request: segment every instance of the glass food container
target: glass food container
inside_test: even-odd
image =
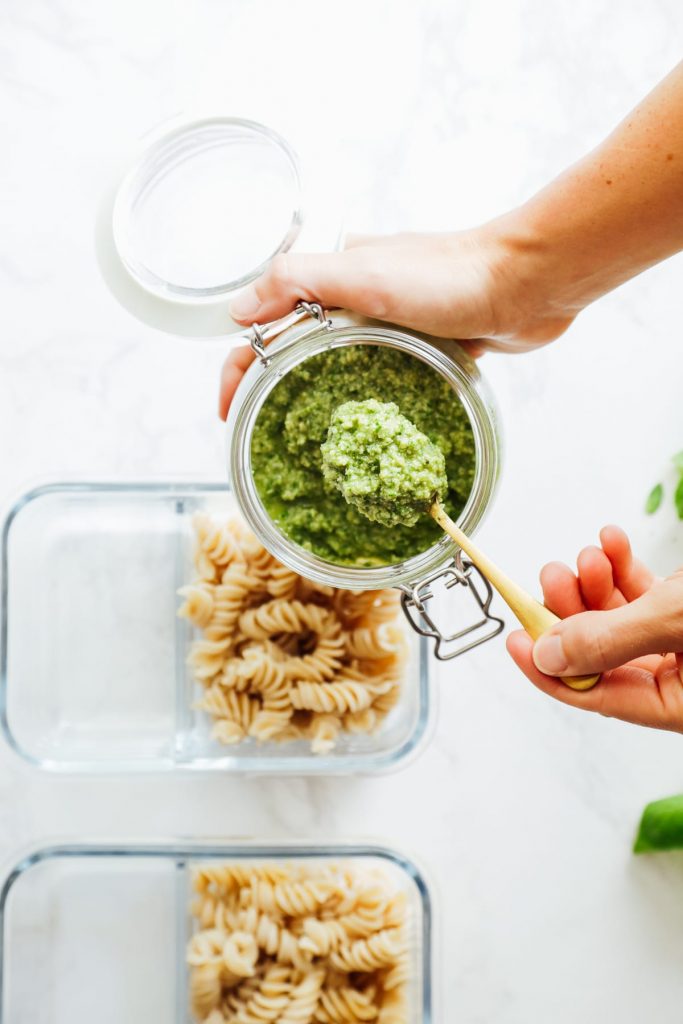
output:
[[[283,865],[342,861],[381,870],[406,897],[408,934],[407,1019],[413,1024],[430,1024],[434,1019],[433,1000],[432,905],[427,885],[418,869],[409,861],[390,850],[368,846],[286,846],[174,841],[163,845],[57,845],[30,852],[9,872],[0,894],[0,1024],[132,1024],[190,1024],[186,946],[196,926],[190,913],[192,868],[225,862],[247,866],[265,862]]]
[[[501,446],[496,405],[476,365],[455,342],[442,341],[402,328],[377,322],[343,311],[328,316],[319,304],[302,302],[291,315],[267,325],[254,325],[248,337],[257,356],[240,383],[230,409],[228,424],[230,478],[240,510],[265,547],[287,566],[309,579],[333,586],[359,590],[392,587],[400,588],[406,617],[417,632],[434,640],[436,656],[443,661],[455,657],[501,632],[504,622],[490,613],[491,586],[469,561],[463,560],[458,548],[446,534],[426,552],[396,564],[370,568],[356,568],[327,561],[290,540],[270,517],[258,493],[251,469],[251,445],[254,429],[266,398],[288,372],[312,356],[345,346],[367,345],[392,347],[420,360],[445,379],[467,411],[475,442],[475,476],[469,498],[457,522],[466,533],[473,534],[487,512],[494,495],[500,471]],[[455,628],[438,625],[430,603],[439,584],[471,595],[475,609],[474,618]]]
[[[44,486],[23,495],[8,512],[2,535],[2,595],[0,611],[0,721],[7,741],[21,756],[42,769],[66,772],[196,770],[259,773],[361,773],[387,770],[405,761],[425,740],[431,709],[428,647],[405,626],[410,649],[400,699],[375,734],[341,733],[332,752],[313,755],[309,740],[284,743],[249,740],[226,747],[210,737],[210,715],[192,707],[201,693],[186,660],[197,631],[178,615],[178,589],[194,577],[192,514],[204,511],[223,520],[237,511],[231,490],[219,484],[117,484],[63,483]]]

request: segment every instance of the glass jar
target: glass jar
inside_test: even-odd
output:
[[[230,863],[248,868],[264,862],[280,865],[345,862],[361,870],[380,871],[394,891],[405,894],[408,949],[406,968],[407,1019],[416,1024],[432,1024],[434,1012],[432,899],[423,875],[411,861],[389,849],[363,845],[310,845],[286,843],[175,841],[156,844],[97,844],[79,842],[31,850],[9,869],[0,893],[0,1024],[49,1022],[53,1024],[123,1024],[187,1024],[192,1018],[189,1013],[189,977],[185,950],[197,924],[190,912],[192,869]]]
[[[482,521],[492,502],[500,471],[501,445],[496,404],[475,362],[454,342],[431,338],[411,330],[377,322],[344,311],[325,316],[319,304],[301,303],[292,315],[268,325],[255,325],[249,338],[257,356],[240,383],[230,409],[228,421],[229,472],[236,501],[249,526],[267,549],[289,568],[314,581],[341,588],[365,590],[393,587],[402,590],[404,609],[415,630],[435,639],[437,658],[451,658],[490,638],[504,628],[501,620],[490,614],[491,586],[462,555],[447,534],[425,552],[395,564],[362,569],[327,561],[290,540],[270,517],[256,488],[251,466],[251,443],[257,419],[267,397],[289,371],[311,357],[345,346],[368,345],[393,347],[420,360],[445,379],[466,410],[472,428],[475,446],[475,473],[472,489],[457,523],[471,536]],[[452,635],[439,628],[426,607],[438,579],[449,588],[458,584],[473,595],[481,619]]]

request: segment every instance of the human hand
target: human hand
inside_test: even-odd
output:
[[[586,547],[577,559],[578,576],[562,563],[550,563],[540,572],[545,604],[563,619],[534,644],[524,630],[511,633],[507,640],[508,651],[520,669],[539,689],[564,703],[640,725],[683,732],[683,568],[662,581],[633,556],[627,535],[616,526],[605,527],[600,534],[601,547]],[[602,671],[603,675],[596,687],[586,692],[573,691],[554,676],[558,675],[579,675]]]
[[[274,320],[291,312],[298,300],[319,301],[326,309],[342,307],[376,319],[386,320],[439,337],[457,339],[476,357],[486,349],[523,352],[553,340],[567,328],[578,310],[560,312],[544,293],[547,284],[541,272],[536,273],[508,227],[508,217],[467,232],[440,234],[406,234],[384,237],[358,237],[350,240],[345,252],[327,254],[290,254],[277,256],[266,273],[243,292],[230,309],[235,320],[246,325]],[[250,347],[239,347],[229,355],[222,372],[219,407],[220,417],[225,419],[236,388],[253,357]]]
[[[474,356],[487,348],[522,352],[557,338],[590,302],[683,247],[683,194],[679,155],[683,150],[683,61],[601,144],[520,207],[479,228],[457,233],[404,235],[353,239],[345,253],[279,255],[266,273],[238,297],[231,313],[240,324],[273,320],[291,311],[299,300],[318,301],[327,308],[341,307],[441,337],[461,340]],[[225,418],[235,390],[253,356],[249,348],[239,348],[227,359],[222,375],[219,412]]]

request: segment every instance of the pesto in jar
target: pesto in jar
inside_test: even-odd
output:
[[[448,487],[442,501],[450,517],[456,521],[471,491],[475,468],[474,438],[468,415],[448,382],[427,364],[405,352],[385,346],[357,345],[336,348],[309,358],[285,375],[266,398],[255,425],[251,448],[254,481],[267,512],[281,531],[297,544],[332,563],[362,567],[393,564],[422,553],[439,540],[443,532],[427,514],[412,526],[400,525],[390,527],[368,520],[358,509],[347,503],[332,481],[323,478],[321,447],[327,438],[334,411],[346,402],[374,399],[382,403],[396,403],[401,413],[435,444],[443,454]]]
[[[323,477],[339,490],[346,501],[369,519],[389,527],[400,525],[414,526],[448,490],[445,468],[445,459],[439,447],[402,415],[397,405],[369,399],[344,403],[334,411],[326,440],[321,447]]]

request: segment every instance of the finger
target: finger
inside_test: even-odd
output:
[[[476,340],[460,340],[458,343],[472,359],[477,359],[484,355],[489,348],[485,339],[478,339]]]
[[[558,679],[542,673],[536,668],[533,658],[533,641],[524,631],[516,631],[508,637],[507,648],[518,667],[538,689],[565,705],[638,724],[663,728],[682,728],[683,719],[679,719],[679,726],[666,722],[659,691],[652,672],[638,665],[627,665],[604,673],[600,681],[592,690],[576,692]]]
[[[534,650],[534,660],[538,669],[549,675],[577,675],[603,671],[622,665],[644,655],[655,654],[665,650],[682,650],[683,632],[681,625],[683,602],[681,582],[672,578],[656,584],[634,601],[617,608],[601,611],[587,611],[567,618],[555,625],[537,641]]]
[[[615,589],[611,562],[602,549],[595,546],[588,546],[581,551],[577,559],[579,583],[584,603],[587,609],[605,609],[619,606],[625,603],[623,595]]]
[[[507,638],[506,645],[508,652],[517,666],[534,685],[548,695],[561,702],[568,705],[594,711],[600,711],[602,704],[602,697],[600,693],[600,684],[589,691],[577,691],[572,689],[558,679],[541,672],[534,663],[533,654],[534,645],[530,636],[522,630],[511,632]]]
[[[479,339],[482,332],[482,308],[477,287],[473,289],[471,268],[459,264],[456,272],[447,242],[436,239],[429,243],[421,242],[352,247],[342,252],[327,254],[283,254],[274,259],[266,273],[242,291],[231,305],[230,312],[239,323],[267,322],[289,313],[299,300],[318,301],[327,309],[343,307],[374,319],[387,320],[443,338]]]
[[[503,340],[487,337],[478,339],[476,344],[481,344],[485,351],[508,354],[517,354],[531,352],[535,350],[542,344],[548,344],[551,339],[547,342],[527,341],[520,339]],[[458,343],[463,344],[462,339]]]
[[[388,235],[348,234],[344,241],[344,249],[358,248],[363,247],[372,247],[411,243],[418,241],[424,241],[430,237],[436,237],[414,232],[401,232]]]
[[[545,605],[562,619],[586,610],[583,600],[577,577],[567,566],[559,562],[552,562],[544,566],[540,574],[540,578]]]
[[[230,306],[231,315],[240,323],[264,322],[276,319],[290,312],[300,300],[317,301],[327,308],[350,308],[362,314],[378,318],[386,318],[391,315],[391,298],[381,261],[369,259],[368,254],[373,250],[364,247],[348,249],[344,252],[324,254],[283,254],[277,257],[263,276],[245,288]]]
[[[654,677],[657,670],[661,663],[662,659],[662,655],[648,655],[633,659],[628,665],[643,669],[648,672]]]
[[[662,659],[655,676],[661,702],[662,718],[660,727],[683,732],[683,654],[669,655]]]
[[[363,246],[370,246],[383,243],[387,237],[380,235],[370,235],[358,233],[359,234],[349,234],[344,237],[344,250],[348,249],[357,248]]]
[[[236,390],[246,370],[253,361],[255,354],[250,346],[242,346],[233,349],[225,361],[221,372],[218,411],[219,417],[224,421],[227,417],[228,411]]]
[[[639,560],[634,558],[628,537],[620,527],[609,524],[600,531],[600,539],[603,550],[611,563],[615,586],[621,591],[627,601],[632,601],[641,596],[652,584],[657,577]]]

